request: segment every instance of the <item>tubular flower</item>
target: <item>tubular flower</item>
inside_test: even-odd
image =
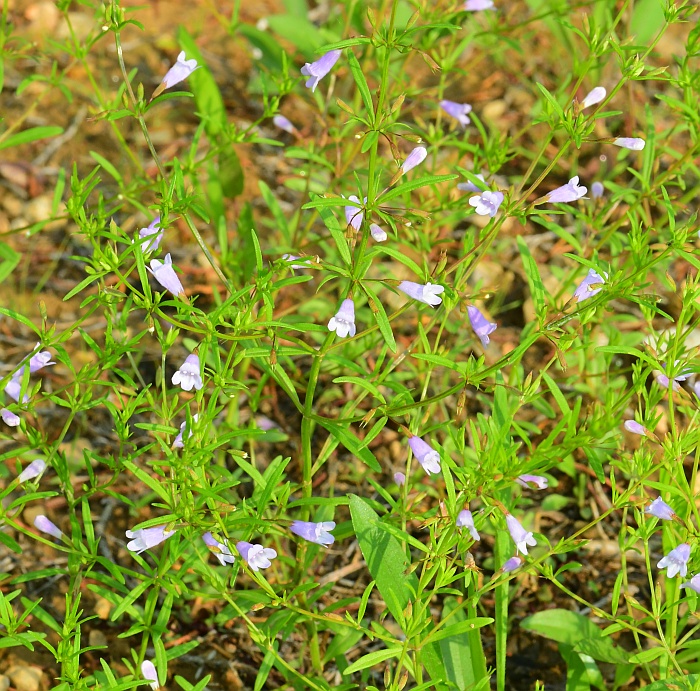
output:
[[[421,438],[416,436],[411,436],[408,441],[410,447],[420,464],[428,475],[440,473],[441,470],[439,453],[433,449],[425,442]]]
[[[686,380],[693,373],[688,370],[684,369],[671,380],[666,374],[659,372],[656,375],[656,382],[663,388],[668,388],[670,383],[671,384],[673,391],[680,391],[680,383]],[[675,360],[674,366],[679,364],[680,360]],[[666,370],[666,363],[662,363],[662,367]]]
[[[427,148],[420,146],[413,149],[403,163],[401,168],[402,174],[405,174],[423,162],[427,156]]]
[[[672,578],[679,574],[684,578],[687,574],[687,563],[689,559],[691,549],[689,543],[682,543],[675,548],[660,560],[657,565],[659,569],[667,568],[667,577]]]
[[[502,573],[508,573],[513,571],[518,568],[524,563],[524,559],[516,554],[505,562],[501,568]]]
[[[582,110],[598,103],[604,100],[607,94],[605,87],[598,86],[591,90],[584,98],[581,102],[580,106]]]
[[[397,288],[412,298],[431,306],[438,306],[442,301],[440,294],[444,292],[444,287],[438,284],[434,284],[428,283],[424,285],[409,281],[401,281]]]
[[[160,217],[158,214],[148,226],[140,229],[139,232],[139,237],[141,241],[141,246],[143,254],[155,251],[159,248],[165,230],[159,227],[160,221]]]
[[[211,532],[206,532],[202,537],[203,540],[222,566],[226,566],[228,564],[233,564],[235,560],[235,556],[231,552],[228,546],[228,540],[226,540],[222,543],[214,538]]]
[[[329,532],[336,527],[336,523],[332,521],[322,522],[292,521],[290,528],[291,532],[305,540],[326,547],[332,545],[336,538]]]
[[[640,138],[626,138],[616,138],[612,143],[619,147],[637,151],[643,150],[645,147],[645,140]]]
[[[200,370],[200,361],[197,354],[189,354],[181,366],[174,374],[171,381],[175,385],[180,385],[184,391],[190,391],[193,389],[200,390],[203,386]]]
[[[185,52],[181,51],[177,57],[176,63],[167,72],[162,81],[163,89],[169,88],[188,78],[198,67],[196,59],[187,60]]]
[[[157,691],[160,687],[157,671],[152,661],[148,660],[144,660],[141,666],[141,672],[144,679],[148,680],[153,691]]]
[[[356,206],[345,206],[344,211],[347,224],[353,227],[356,232],[360,231],[364,216],[364,211]],[[347,199],[361,205],[359,198],[355,195],[350,195]]]
[[[461,191],[478,192],[482,191],[480,187],[470,181],[463,183],[458,183],[457,188]],[[476,174],[476,176],[481,182],[485,184],[485,182],[483,174]]]
[[[490,0],[465,0],[463,8],[464,11],[480,11],[484,10],[495,9],[494,1]]]
[[[477,215],[494,217],[503,201],[504,197],[503,193],[496,191],[483,191],[480,195],[474,196],[469,199],[469,204],[474,207]]]
[[[395,483],[400,487],[404,485],[406,481],[406,477],[404,473],[400,472],[396,472],[393,476]]]
[[[568,183],[555,189],[547,195],[544,200],[551,203],[563,203],[575,201],[583,197],[587,191],[587,187],[579,185],[579,176],[573,176]]]
[[[532,532],[527,532],[516,518],[510,514],[506,514],[506,521],[509,532],[516,545],[516,550],[521,552],[526,555],[528,554],[527,545],[534,546],[537,544]]]
[[[289,119],[279,113],[273,117],[273,122],[276,127],[291,134],[295,134],[296,129]]]
[[[650,505],[645,508],[644,513],[663,520],[673,520],[676,515],[672,508],[661,499],[661,497],[657,497]]]
[[[187,419],[181,423],[180,430],[172,445],[172,448],[184,448],[183,434],[187,425]],[[192,423],[193,425],[197,423],[200,414],[194,414],[192,417]],[[188,439],[192,436],[193,432],[190,426],[188,435]]]
[[[639,423],[634,420],[625,420],[623,427],[628,431],[634,434],[645,436],[647,435],[647,429]]]
[[[140,554],[144,551],[160,544],[176,533],[176,530],[167,531],[165,525],[148,528],[139,529],[135,531],[127,530],[125,536],[132,539],[127,545],[127,550]]]
[[[464,509],[459,512],[456,522],[456,527],[466,527],[468,530],[473,540],[480,541],[480,536],[477,530],[476,530],[472,514],[468,509]]]
[[[370,226],[370,232],[373,239],[377,242],[383,242],[387,240],[388,236],[386,232],[378,225],[373,222]]]
[[[42,459],[35,459],[22,471],[18,477],[18,483],[21,484],[42,474],[46,467],[46,462]]]
[[[34,373],[40,370],[44,367],[56,364],[51,358],[52,357],[49,351],[42,351],[35,354],[30,358],[29,365],[30,373]],[[36,347],[41,346],[38,342]]]
[[[497,329],[497,323],[489,322],[480,311],[479,309],[472,305],[468,305],[468,314],[472,328],[485,349],[489,345],[490,341],[489,335]]]
[[[573,296],[579,303],[598,294],[603,288],[605,281],[608,277],[607,273],[603,272],[603,277],[593,269],[589,269],[588,274],[578,286]]]
[[[696,592],[700,594],[700,573],[694,576],[687,582],[681,584],[680,588],[690,588]]]
[[[0,416],[5,424],[11,427],[18,427],[21,421],[20,417],[11,411],[3,407],[0,411]]]
[[[335,331],[338,337],[355,336],[356,332],[354,303],[352,299],[348,298],[343,301],[338,311],[330,320],[327,327],[331,331]]]
[[[15,401],[19,401],[21,390],[22,378],[21,371],[14,375],[6,385],[4,390],[7,395]],[[23,402],[25,403],[29,400],[29,396],[26,393],[23,397]]]
[[[455,119],[460,123],[463,128],[470,124],[471,120],[468,116],[472,109],[472,105],[465,103],[463,104],[448,100],[443,100],[439,102],[440,107],[451,117]]]
[[[515,481],[524,488],[528,488],[532,485],[539,490],[546,489],[548,486],[548,478],[541,476],[528,474],[524,474],[517,477]]]
[[[273,549],[269,548],[265,548],[261,545],[257,544],[253,544],[243,541],[239,541],[236,546],[239,553],[244,560],[253,571],[257,571],[260,569],[265,569],[271,566],[271,560],[277,557],[277,552]]]
[[[301,69],[301,74],[310,78],[306,81],[305,86],[314,92],[320,80],[328,74],[338,60],[341,54],[341,50],[332,50],[325,54],[318,60],[312,63],[306,63]]]
[[[604,193],[604,187],[603,183],[599,181],[595,181],[591,186],[591,194],[593,199],[598,199],[602,197]]]
[[[164,288],[176,296],[185,296],[184,289],[172,265],[171,253],[167,253],[163,262],[157,259],[152,259],[148,268],[156,280]]]
[[[57,539],[61,539],[63,535],[62,531],[51,521],[45,515],[37,515],[34,521],[34,525],[37,529],[50,535]]]

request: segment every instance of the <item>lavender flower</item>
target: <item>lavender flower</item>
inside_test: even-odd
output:
[[[377,242],[382,242],[386,241],[388,236],[386,232],[378,225],[373,222],[370,226],[370,233],[373,239]]]
[[[484,10],[495,9],[494,1],[490,0],[465,0],[463,8],[464,11],[480,11]]]
[[[603,272],[605,279],[593,269],[589,269],[588,274],[578,286],[573,296],[579,303],[598,294],[602,289],[606,279],[608,278],[608,274]]]
[[[143,528],[135,531],[127,530],[125,534],[129,538],[133,538],[127,544],[127,549],[138,554],[163,542],[176,533],[176,530],[168,531],[164,525],[147,528]]]
[[[474,541],[480,541],[480,537],[478,531],[476,530],[472,514],[468,509],[464,509],[459,512],[456,522],[456,527],[466,527],[470,533],[471,536]]]
[[[442,109],[451,117],[455,119],[464,127],[470,124],[471,120],[468,116],[472,109],[472,105],[465,103],[463,104],[448,100],[442,100],[439,104]]]
[[[687,563],[690,556],[691,546],[687,543],[682,543],[672,550],[658,562],[657,566],[659,569],[668,568],[667,573],[667,578],[673,578],[679,573],[684,578],[687,574]]]
[[[289,119],[282,115],[278,114],[273,117],[273,122],[275,126],[291,134],[295,134],[296,129]]]
[[[338,311],[330,320],[327,327],[331,331],[335,331],[338,337],[355,336],[356,332],[354,303],[352,299],[348,298],[343,301]]]
[[[164,234],[164,229],[159,227],[160,221],[160,217],[158,214],[148,226],[140,229],[139,232],[139,237],[141,240],[141,249],[144,254],[150,252],[156,251],[158,249]]]
[[[257,571],[260,569],[265,569],[271,566],[271,560],[277,557],[277,553],[274,549],[268,548],[263,548],[263,546],[258,544],[252,544],[241,540],[236,546],[239,553],[253,571]]]
[[[310,78],[305,83],[306,88],[311,88],[313,93],[320,80],[328,74],[340,57],[342,50],[332,50],[324,55],[318,60],[312,63],[306,63],[301,69],[301,74]]]
[[[501,568],[502,573],[508,573],[513,571],[520,567],[524,563],[524,559],[516,554],[505,562]]]
[[[15,401],[18,402],[21,391],[22,376],[21,371],[14,374],[6,386],[4,390],[7,395]],[[25,403],[30,399],[26,393],[23,398],[23,402]]]
[[[176,296],[185,296],[184,289],[172,265],[171,253],[167,253],[163,262],[157,259],[152,259],[148,268],[159,284]]]
[[[506,514],[506,521],[509,532],[516,545],[516,550],[521,552],[526,555],[528,554],[527,545],[534,546],[537,544],[532,532],[527,532],[516,518],[510,514]]]
[[[469,204],[475,208],[475,211],[478,215],[494,217],[503,201],[504,197],[503,193],[496,191],[483,191],[480,195],[474,196],[469,199]]]
[[[586,194],[587,188],[583,186],[579,186],[579,176],[573,176],[568,183],[555,189],[545,197],[545,201],[552,203],[562,203],[571,202],[581,198]]]
[[[332,521],[322,522],[292,521],[290,528],[291,532],[305,540],[327,547],[334,543],[335,537],[329,532],[336,527],[336,523]]]
[[[409,437],[408,443],[416,458],[428,475],[440,473],[441,470],[439,453],[433,449],[425,442],[421,438],[416,436]]]
[[[517,477],[515,480],[518,484],[525,488],[529,488],[531,483],[538,490],[546,489],[548,486],[548,478],[541,476],[528,474],[524,474]]]
[[[360,231],[364,216],[364,211],[356,206],[345,206],[344,211],[347,224],[353,227],[356,232]],[[355,195],[350,195],[347,200],[361,204],[359,198]]]
[[[675,513],[670,506],[663,501],[661,497],[657,497],[650,505],[645,508],[644,513],[663,520],[673,520]]]
[[[604,193],[604,184],[598,181],[595,181],[591,187],[591,194],[593,199],[598,199],[602,197]]]
[[[404,473],[400,472],[396,472],[393,477],[396,484],[400,487],[404,485],[406,481],[406,477]]]
[[[214,538],[211,532],[206,532],[202,537],[205,543],[223,567],[225,565],[234,563],[235,557],[231,552],[228,546],[228,540],[226,540],[222,543]]]
[[[581,110],[582,110],[598,103],[604,100],[607,94],[605,87],[598,86],[591,90],[584,98],[581,102],[580,106]]]
[[[42,351],[35,354],[30,358],[29,365],[30,373],[34,373],[40,370],[44,367],[56,364],[51,358],[52,357],[49,351]],[[39,347],[41,343],[37,343],[35,347]],[[22,368],[18,373],[21,377]]]
[[[434,284],[428,283],[424,285],[409,281],[403,281],[396,287],[411,298],[432,306],[440,305],[442,301],[440,294],[444,292],[444,287],[438,284]]]
[[[686,369],[684,369],[673,378],[672,383],[672,388],[675,392],[680,390],[680,384],[678,383],[685,381],[693,373]],[[663,388],[668,388],[671,381],[666,374],[659,372],[656,375],[656,382]],[[674,367],[678,365],[680,361],[675,359]],[[662,363],[662,367],[666,370],[666,363]]]
[[[612,143],[616,146],[636,151],[644,150],[645,146],[645,140],[640,138],[626,138],[616,138]]]
[[[405,174],[423,162],[427,156],[427,148],[420,146],[412,150],[404,162],[401,168],[402,174]]]
[[[5,423],[6,424],[11,427],[18,427],[21,421],[20,417],[11,411],[3,407],[0,411],[0,416]]]
[[[200,370],[200,361],[198,355],[193,353],[188,355],[178,371],[175,372],[172,378],[173,385],[180,385],[184,391],[191,391],[193,387],[199,391],[203,386]]]
[[[688,587],[700,594],[700,573],[692,577],[689,582],[682,583],[680,587],[684,588]]]
[[[463,183],[458,183],[457,188],[461,191],[478,192],[482,191],[480,187],[470,181]],[[483,174],[476,174],[476,176],[481,182],[485,184],[485,182]]]
[[[480,311],[479,309],[472,305],[469,305],[467,309],[472,328],[485,349],[489,345],[490,341],[489,335],[497,329],[497,323],[489,322]]]
[[[196,59],[187,60],[185,52],[181,51],[178,56],[175,64],[168,71],[164,77],[159,87],[156,91],[159,93],[166,89],[171,87],[188,78],[198,67]]]
[[[144,679],[148,680],[153,691],[157,691],[160,687],[157,671],[152,661],[148,660],[144,660],[141,665],[141,672]]]
[[[35,459],[21,472],[17,479],[19,484],[21,484],[42,474],[46,467],[46,462],[42,459]]]
[[[634,420],[625,420],[623,427],[628,431],[635,434],[643,436],[647,435],[647,429],[639,423]]]
[[[39,530],[48,534],[49,534],[57,539],[61,539],[63,535],[62,531],[51,521],[45,515],[37,515],[34,520],[34,526]]]
[[[172,448],[184,448],[183,434],[187,425],[187,419],[181,423],[179,432],[172,445]],[[197,413],[192,416],[192,425],[189,430],[188,439],[192,437],[193,433],[192,426],[197,423],[199,416]]]

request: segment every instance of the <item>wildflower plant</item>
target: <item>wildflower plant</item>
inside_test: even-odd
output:
[[[40,658],[47,688],[204,688],[387,689],[628,688],[693,688],[697,680],[700,507],[698,503],[700,271],[697,209],[700,139],[697,7],[688,2],[553,4],[463,1],[453,3],[283,2],[279,14],[263,16],[267,6],[176,4],[178,21],[110,0],[52,5],[56,31],[31,34],[32,11],[16,22],[12,2],[2,7],[2,94],[9,97],[0,122],[2,203],[0,210],[0,411],[0,544],[0,670],[13,648]],[[517,668],[520,656],[542,649],[548,656]]]

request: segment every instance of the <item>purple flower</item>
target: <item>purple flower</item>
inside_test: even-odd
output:
[[[313,93],[321,78],[326,76],[333,67],[341,55],[341,50],[332,50],[324,55],[318,60],[312,63],[306,63],[301,69],[301,74],[310,78],[305,83],[306,88],[311,88]]]
[[[196,59],[187,60],[185,52],[181,51],[178,56],[175,64],[168,70],[154,96],[166,89],[171,87],[188,78],[198,67]]]
[[[528,554],[527,545],[534,546],[537,544],[532,532],[527,532],[516,518],[510,514],[506,514],[506,521],[509,532],[516,545],[516,550],[521,552],[526,555]]]
[[[226,540],[222,543],[214,538],[211,532],[205,532],[202,537],[205,543],[218,560],[222,566],[234,563],[235,557],[231,552],[228,546],[228,540]]]
[[[34,526],[39,530],[48,534],[49,534],[57,539],[61,539],[63,535],[62,531],[51,521],[45,515],[37,515],[34,521]]]
[[[475,211],[478,215],[494,217],[503,201],[504,197],[503,193],[496,191],[483,191],[480,195],[474,196],[469,199],[469,204],[475,208]]]
[[[405,174],[415,167],[423,162],[427,156],[427,148],[420,146],[413,149],[404,162],[401,169],[403,174]]]
[[[468,509],[464,509],[459,512],[456,522],[456,527],[466,527],[470,533],[471,537],[476,541],[480,541],[480,537],[478,531],[476,530],[472,514]]]
[[[673,520],[675,513],[670,506],[663,501],[661,497],[657,497],[650,505],[645,508],[644,513],[663,520]]]
[[[273,117],[273,122],[275,126],[291,134],[295,134],[296,129],[289,119],[282,115],[278,114]]]
[[[628,431],[635,434],[645,436],[647,432],[646,428],[639,423],[634,420],[625,420],[623,427]]]
[[[193,387],[199,391],[203,386],[200,370],[200,361],[198,355],[193,353],[188,355],[178,371],[175,372],[172,378],[173,385],[180,385],[184,391],[191,391]]]
[[[579,176],[574,176],[568,183],[555,189],[545,197],[545,201],[552,203],[562,203],[571,202],[581,198],[586,194],[587,188],[583,186],[579,186]]]
[[[172,261],[170,253],[165,256],[164,263],[157,259],[152,259],[148,268],[159,284],[176,296],[184,296],[184,289],[172,265]]]
[[[440,473],[441,470],[439,453],[433,449],[425,442],[421,438],[416,436],[411,436],[408,441],[410,447],[420,464],[428,475]]]
[[[409,281],[403,281],[396,287],[411,298],[432,306],[440,305],[442,301],[440,294],[444,292],[444,287],[438,284],[434,284],[428,283],[424,285]]]
[[[608,277],[607,273],[603,272],[605,279],[593,269],[589,269],[588,274],[578,286],[573,296],[579,303],[598,294],[603,288],[605,281]]]
[[[157,671],[152,661],[148,660],[144,660],[141,665],[141,672],[144,679],[148,680],[153,691],[157,691],[160,687]]]
[[[35,459],[21,472],[17,479],[19,484],[21,484],[28,480],[33,479],[43,473],[46,467],[46,462],[42,459]]]
[[[360,231],[364,216],[363,210],[357,206],[345,206],[344,211],[347,224],[353,227],[356,232]],[[359,198],[355,195],[350,195],[347,200],[355,202],[359,205],[361,205]]]
[[[187,419],[180,424],[180,430],[172,445],[172,448],[184,448],[183,434],[187,425]],[[192,417],[192,427],[198,421],[199,415],[195,413]],[[190,426],[188,435],[187,439],[192,438],[193,432]]]
[[[687,574],[687,563],[690,556],[691,546],[687,543],[682,543],[675,548],[660,560],[657,565],[658,569],[668,568],[667,573],[667,578],[673,578],[679,573],[684,578]]]
[[[541,476],[528,474],[524,474],[517,477],[515,480],[518,484],[525,488],[529,488],[531,483],[538,490],[546,489],[548,486],[548,478]]]
[[[612,143],[616,146],[636,151],[644,150],[645,146],[645,140],[640,138],[626,138],[616,138]]]
[[[290,528],[291,532],[305,540],[327,547],[334,543],[335,537],[329,532],[336,527],[336,523],[332,521],[322,522],[292,521]]]
[[[524,559],[516,554],[505,562],[501,568],[502,573],[508,573],[513,571],[518,568],[524,563]]]
[[[335,331],[338,337],[343,338],[349,335],[354,337],[356,333],[354,301],[349,298],[343,301],[338,311],[330,320],[327,327],[331,331]]]
[[[688,587],[700,594],[700,573],[692,577],[689,582],[682,583],[680,587],[684,588]]]
[[[18,427],[21,421],[20,417],[11,411],[3,407],[0,411],[0,416],[5,423],[6,424],[11,427]]]
[[[34,373],[47,366],[57,364],[50,359],[52,357],[49,351],[42,351],[35,354],[30,358],[29,365],[30,373]],[[22,375],[23,367],[18,374]],[[37,343],[35,347],[40,347],[40,343]]]
[[[400,487],[404,485],[406,481],[406,477],[404,473],[400,472],[396,472],[393,477],[396,484]]]
[[[479,11],[491,9],[495,9],[494,1],[490,0],[465,0],[463,8],[463,11]]]
[[[304,262],[308,262],[312,257],[305,257],[288,254],[282,255],[282,259],[288,262],[296,262],[300,260]],[[297,263],[291,263],[290,268],[294,270],[304,269],[308,269],[309,267],[308,263],[301,264]]]
[[[469,305],[467,309],[472,328],[477,336],[485,349],[490,343],[489,335],[498,328],[496,323],[490,322],[486,319],[479,309],[472,305]]]
[[[239,541],[236,546],[239,553],[253,571],[257,571],[260,569],[265,569],[271,566],[271,560],[277,557],[277,552],[273,549],[269,548],[265,548],[261,545],[257,544],[253,544],[243,541]]]
[[[386,241],[388,236],[386,232],[378,225],[373,222],[370,226],[370,232],[373,239],[377,242],[382,242]]]
[[[584,98],[581,102],[580,106],[581,110],[582,110],[598,103],[604,100],[607,94],[605,87],[598,86],[591,90]]]
[[[160,217],[158,214],[148,226],[139,230],[139,237],[141,240],[141,247],[144,254],[158,249],[165,230],[159,227],[160,221]]]
[[[680,384],[678,383],[684,381],[693,373],[686,369],[683,369],[672,379],[672,387],[674,391],[680,391]],[[656,382],[663,388],[668,388],[671,381],[666,374],[659,372],[656,375]],[[675,359],[674,368],[678,365],[680,361]],[[666,363],[662,363],[662,367],[666,370]]]
[[[127,530],[125,534],[129,538],[133,538],[127,544],[127,549],[138,554],[163,542],[176,533],[176,530],[167,531],[165,525],[148,528],[139,529],[135,531]]]
[[[471,121],[467,114],[472,111],[472,106],[466,103],[462,104],[448,100],[442,100],[439,104],[442,109],[451,117],[459,121],[462,127],[466,127]]]
[[[478,192],[482,191],[480,187],[470,181],[465,182],[467,183],[458,183],[457,188],[461,191]],[[483,174],[476,174],[476,176],[481,182],[485,183]]]
[[[598,181],[592,182],[591,190],[591,194],[593,199],[597,199],[602,197],[604,193],[604,184]]]

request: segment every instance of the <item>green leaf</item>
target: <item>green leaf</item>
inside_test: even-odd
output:
[[[375,456],[348,428],[329,420],[321,419],[317,419],[318,423],[330,432],[331,435],[355,456],[361,460],[372,470],[378,473],[382,472],[381,467]]]
[[[7,244],[0,241],[0,282],[4,281],[12,272],[18,264],[22,255],[14,250]]]
[[[396,352],[397,348],[392,328],[383,305],[381,301],[371,288],[363,283],[361,287],[370,301],[370,307],[374,315],[381,333],[387,345],[392,352]]]
[[[395,620],[400,624],[404,623],[403,611],[411,600],[415,599],[419,580],[414,573],[406,574],[410,565],[405,552],[398,540],[377,526],[381,518],[362,498],[349,494],[350,506],[353,527],[370,573]]]
[[[521,257],[533,300],[535,310],[541,325],[544,320],[546,315],[545,292],[544,286],[536,263],[523,237],[519,235],[517,241]]]
[[[356,57],[352,51],[347,51],[347,59],[350,69],[363,101],[370,123],[374,123],[375,113],[371,93],[361,66]]]
[[[344,262],[349,266],[352,264],[352,256],[346,239],[344,230],[340,225],[333,212],[328,208],[318,207],[318,212],[334,240],[337,248]],[[321,200],[316,196],[315,201]],[[336,207],[338,204],[334,204]]]
[[[11,135],[6,139],[0,141],[0,150],[24,144],[43,139],[54,137],[62,133],[64,128],[56,126],[44,126],[31,128]]]
[[[382,204],[406,193],[422,187],[458,179],[460,175],[454,174],[449,174],[445,175],[433,175],[406,182],[394,188],[380,197],[379,201]]]
[[[90,156],[106,171],[113,177],[115,181],[119,184],[120,188],[123,187],[123,178],[119,172],[113,164],[98,153],[94,151],[90,151]]]
[[[401,647],[396,647],[372,652],[363,656],[358,659],[344,670],[344,675],[349,675],[361,670],[366,669],[391,658],[397,657],[401,651]]]

